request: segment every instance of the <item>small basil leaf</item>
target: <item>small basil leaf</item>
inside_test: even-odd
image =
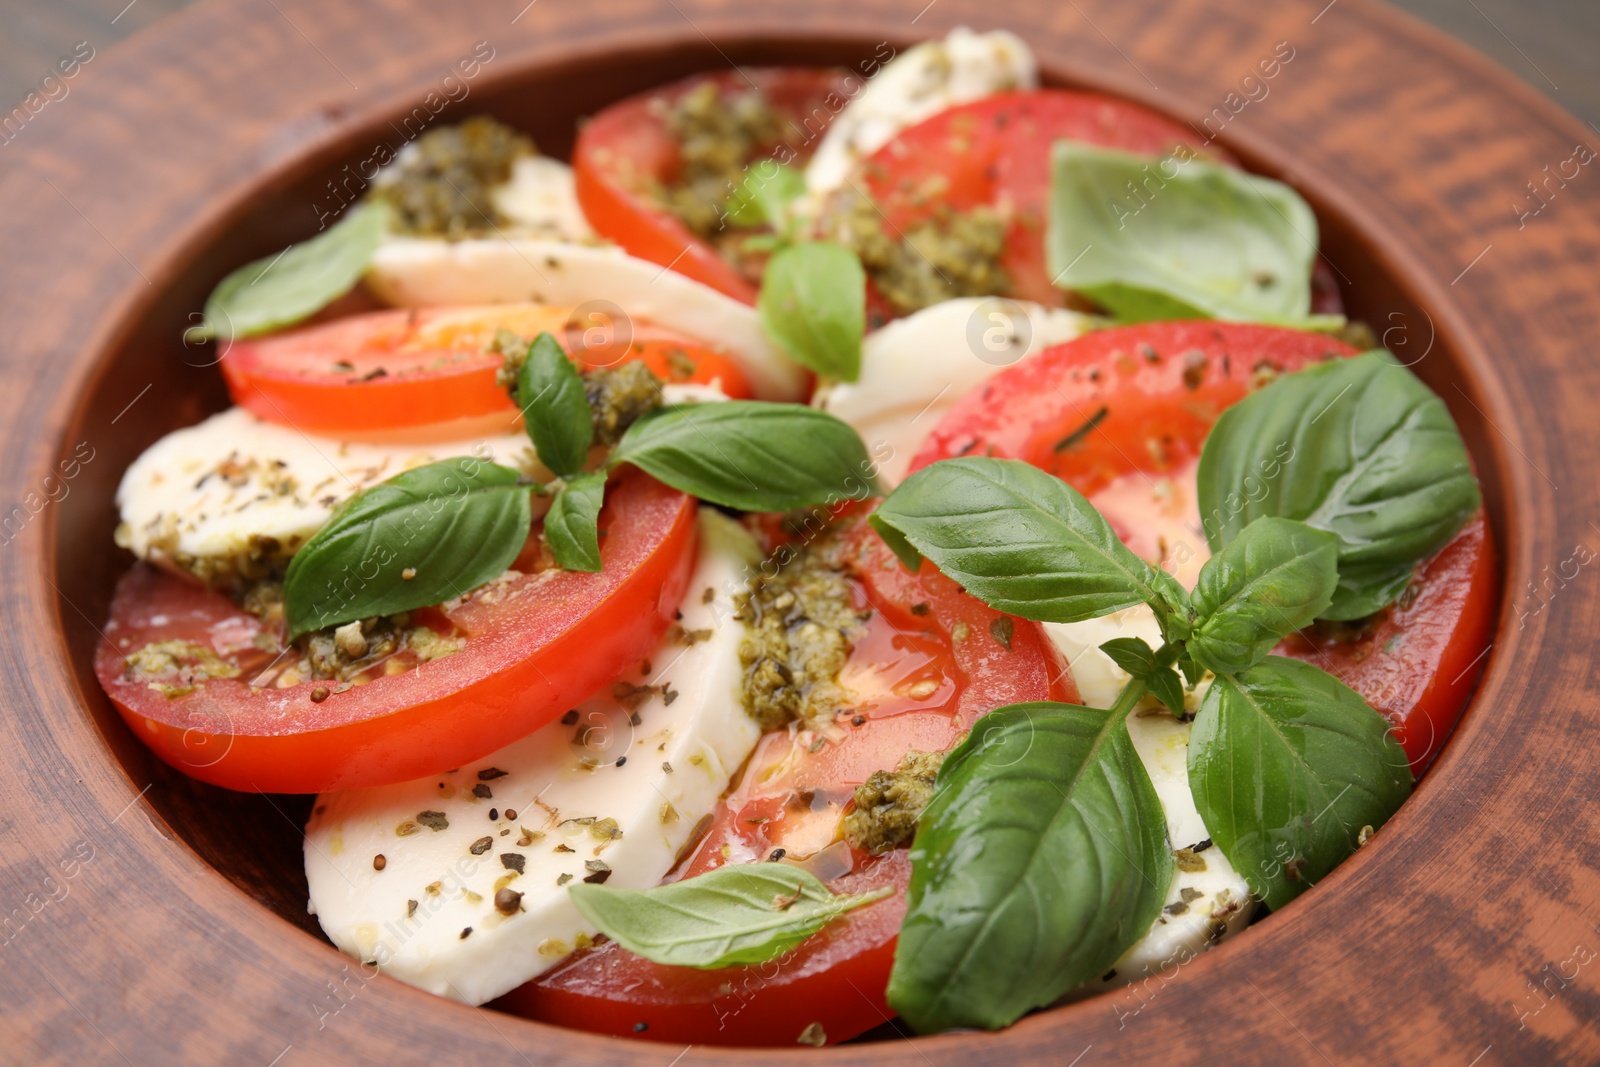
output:
[[[598,542],[597,520],[603,501],[606,479],[604,471],[596,471],[577,475],[556,492],[544,521],[544,532],[557,564],[567,570],[598,574],[602,568]]]
[[[1207,691],[1193,727],[1188,750],[1189,781],[1202,819],[1218,846],[1256,894],[1275,910],[1321,879],[1355,849],[1362,826],[1380,827],[1409,795],[1413,781],[1406,756],[1389,731],[1389,723],[1352,690],[1320,669],[1289,658],[1272,656],[1235,676],[1218,676]]]
[[[292,558],[285,578],[284,595],[289,637],[359,619],[418,609],[460,596],[502,574],[520,552],[531,527],[530,491],[517,472],[469,456],[426,465],[400,474],[356,495]]]
[[[361,279],[387,228],[388,208],[379,201],[351,209],[340,221],[321,233],[279,253],[250,263],[228,274],[211,293],[205,305],[202,325],[189,333],[192,338],[245,338],[275,331],[305,319],[351,290]]]
[[[598,884],[573,884],[569,890],[574,904],[597,929],[635,954],[660,964],[708,969],[766,962],[793,948],[841,914],[891,894],[890,886],[855,896],[836,896],[810,872],[787,862],[728,864],[691,878],[643,890],[614,888]]]
[[[1190,688],[1195,686],[1204,678],[1205,670],[1186,652],[1179,657],[1177,665]]]
[[[1264,516],[1255,520],[1202,567],[1191,599],[1198,617],[1185,649],[1199,663],[1219,674],[1242,671],[1264,658],[1281,638],[1309,624],[1329,606],[1338,578],[1338,540],[1333,535],[1293,520]]]
[[[805,192],[805,181],[800,171],[770,159],[751,165],[736,194],[728,199],[727,218],[737,226],[746,227],[770,226],[775,230],[783,229],[787,220],[788,205]]]
[[[1169,710],[1181,720],[1186,718],[1186,708],[1183,685],[1176,670],[1170,666],[1157,668],[1145,681],[1150,692]]]
[[[1383,607],[1403,590],[1413,567],[1443,546],[1479,506],[1480,495],[1464,443],[1443,401],[1389,354],[1378,349],[1350,359],[1333,360],[1280,377],[1224,411],[1212,429],[1202,453],[1197,482],[1202,525],[1215,553],[1258,517],[1268,515],[1300,520],[1339,538],[1339,584],[1323,619],[1356,619]]]
[[[1078,622],[1141,603],[1149,604],[1165,627],[1176,624],[1188,597],[1174,579],[1132,553],[1085,497],[1060,479],[1021,461],[970,457],[937,462],[908,477],[881,505],[871,520],[880,532],[889,529],[974,595],[999,611],[1039,621]]]
[[[594,435],[592,415],[581,376],[556,339],[547,332],[541,332],[533,342],[518,375],[517,395],[523,406],[525,427],[541,462],[559,477],[570,478],[582,470]]]
[[[876,492],[875,467],[855,430],[834,417],[804,405],[743,401],[680,405],[659,409],[632,424],[609,458],[612,466],[630,462],[668,485],[716,504],[747,511],[781,511],[851,498],[860,500]]]
[[[1054,143],[1047,253],[1053,284],[1090,296],[1120,318],[1131,321],[1204,317],[1251,321],[1298,322],[1310,312],[1310,274],[1318,239],[1317,221],[1307,203],[1287,185],[1224,165],[1175,154],[1159,160],[1063,139]]]
[[[1099,978],[1155,922],[1163,905],[1174,865],[1161,804],[1118,713],[1060,704],[1040,703],[1008,706],[985,715],[944,763],[914,839],[907,914],[902,926],[888,989],[888,1001],[918,1033],[964,1026],[997,1029],[1083,983]]]
[[[1113,661],[1119,667],[1133,678],[1144,680],[1155,674],[1159,667],[1156,661],[1156,654],[1146,641],[1138,637],[1113,638],[1099,646]]]
[[[825,242],[807,242],[781,249],[770,258],[764,272],[757,305],[761,325],[774,342],[795,360],[822,375],[845,381],[855,381],[860,372],[862,338],[865,330],[865,273],[855,252],[841,245]]]

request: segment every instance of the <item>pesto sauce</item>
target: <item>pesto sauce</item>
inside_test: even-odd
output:
[[[857,192],[844,194],[829,224],[833,238],[855,250],[878,292],[900,313],[909,313],[958,296],[1007,296],[1011,289],[1009,278],[1000,264],[1008,224],[1003,214],[983,204],[964,212],[938,206],[932,218],[900,234],[886,234],[883,215],[869,199]]]
[[[946,756],[944,752],[926,752],[911,750],[903,757],[896,769],[875,771],[855,792],[855,807],[844,819],[842,825],[845,837],[852,847],[876,854],[909,846],[913,840],[921,813],[931,801],[938,772]]]
[[[672,181],[655,190],[659,202],[697,236],[707,239],[723,229],[726,204],[744,178],[746,165],[782,142],[783,120],[761,91],[755,89],[724,95],[716,84],[705,81],[667,106],[663,117],[668,132],[679,147],[680,167]]]
[[[376,184],[370,196],[388,202],[395,233],[457,240],[489,233],[509,223],[494,205],[490,190],[508,181],[516,158],[536,152],[531,139],[494,120],[480,115],[455,126],[440,127],[423,134],[393,167],[395,173]]]

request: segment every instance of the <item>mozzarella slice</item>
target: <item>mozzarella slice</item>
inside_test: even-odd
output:
[[[943,40],[926,41],[913,47],[886,64],[833,120],[804,172],[808,194],[818,198],[844,185],[856,163],[890,141],[898,132],[954,105],[970,102],[1000,91],[1037,87],[1037,65],[1029,48],[1017,35],[1004,31],[977,33],[963,27],[954,30]]]
[[[1245,927],[1255,908],[1247,883],[1217,847],[1209,847],[1210,837],[1188,784],[1187,751],[1192,724],[1180,722],[1150,697],[1127,718],[1129,733],[1162,803],[1172,847],[1181,851],[1162,915],[1115,965],[1113,982],[1135,982],[1186,962],[1210,944]],[[1130,544],[1165,547],[1166,562],[1172,563],[1173,546],[1184,546],[1178,575],[1190,585],[1207,555],[1193,502],[1194,466],[1163,479],[1141,474],[1130,475],[1095,495],[1094,502],[1116,527],[1139,532]],[[1160,629],[1150,608],[1141,605],[1082,623],[1045,625],[1046,631],[1068,661],[1086,706],[1110,707],[1130,677],[1099,648],[1104,642],[1121,637],[1140,637],[1155,649],[1161,645]],[[1209,676],[1185,694],[1186,711],[1194,714],[1209,684]]]
[[[1028,302],[997,298],[958,298],[936,304],[894,321],[867,336],[863,342],[861,375],[856,382],[824,385],[813,399],[813,405],[836,416],[856,429],[877,455],[881,443],[893,452],[881,465],[880,478],[889,486],[901,480],[920,443],[952,406],[994,374],[1046,348],[1074,338],[1091,326],[1091,320],[1077,313]]]
[[[701,819],[709,814],[758,739],[760,730],[743,708],[739,648],[746,632],[730,600],[758,555],[749,534],[711,509],[701,509],[701,551],[677,635],[667,637],[635,680],[663,688],[620,701],[608,691],[588,700],[569,717],[460,769],[404,784],[319,796],[306,831],[305,856],[312,911],[338,948],[414,986],[475,1005],[490,1000],[544,972],[597,932],[570,902],[567,886],[585,880],[638,889],[659,883]],[[522,895],[515,901],[495,896],[503,888]]]
[[[374,253],[365,279],[378,298],[397,306],[467,305],[522,302],[568,307],[586,324],[591,313],[606,321],[625,319],[653,323],[727,349],[761,399],[794,401],[804,398],[807,373],[774,345],[762,329],[755,309],[666,267],[628,255],[619,248],[508,236],[452,242],[425,238],[387,237]]]
[[[509,181],[490,190],[490,197],[496,209],[513,223],[514,230],[544,237],[570,241],[594,240],[596,236],[587,221],[577,200],[572,169],[564,162],[545,156],[526,156],[515,160]]]
[[[283,555],[293,551],[327,521],[334,507],[355,493],[412,468],[451,457],[472,455],[543,475],[524,434],[516,433],[423,443],[356,443],[309,435],[283,425],[262,420],[241,408],[233,408],[167,435],[147,449],[125,472],[117,493],[122,522],[117,531],[118,544],[144,559],[169,564],[180,558],[199,562],[190,568],[204,574],[257,550],[264,538],[275,542]]]

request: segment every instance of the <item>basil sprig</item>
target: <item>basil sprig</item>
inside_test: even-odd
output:
[[[1338,586],[1321,617],[1342,620],[1364,617],[1392,602],[1407,586],[1416,565],[1446,544],[1479,506],[1481,496],[1462,438],[1442,400],[1389,354],[1379,350],[1286,374],[1224,411],[1207,438],[1199,467],[1198,495],[1203,527],[1213,551],[1220,551],[1261,515],[1297,519],[1338,538]]]
[[[500,575],[515,559],[528,534],[531,522],[530,487],[518,472],[472,457],[461,457],[408,470],[351,498],[291,560],[283,586],[288,637],[369,617],[409,611],[460,596]]]
[[[761,326],[777,345],[798,362],[824,376],[850,382],[859,378],[865,319],[865,272],[854,250],[829,242],[805,242],[780,248],[771,256],[764,270],[757,306]]]
[[[1063,139],[1053,146],[1051,199],[1045,250],[1054,284],[1086,295],[1124,321],[1204,317],[1310,325],[1310,273],[1318,242],[1317,219],[1305,201],[1287,185],[1220,164],[1207,162],[1181,149],[1158,161],[1120,151]]]
[[[244,338],[268,333],[303,320],[350,291],[362,277],[388,226],[388,207],[380,201],[355,207],[329,229],[276,255],[262,258],[235,270],[218,283],[205,304],[202,324],[188,332],[194,340]]]
[[[603,569],[599,547],[598,518],[603,502],[606,479],[605,471],[593,471],[578,475],[559,487],[554,494],[544,521],[545,538],[558,565],[567,570],[597,574]]]
[[[1349,618],[1388,604],[1420,560],[1449,540],[1480,500],[1460,436],[1439,399],[1392,361],[1371,354],[1286,375],[1223,414],[1201,453],[1200,498],[1213,551],[1191,593],[1129,552],[1089,501],[1056,478],[1016,461],[971,457],[937,462],[909,478],[885,500],[871,521],[909,568],[926,558],[993,608],[1044,621],[1076,622],[1144,602],[1161,622],[1162,648],[1125,637],[1100,646],[1132,679],[1109,714],[1059,705],[1004,709],[987,716],[942,768],[912,851],[911,905],[897,951],[889,1001],[921,1032],[957,1026],[997,1027],[1097,976],[1145,931],[1163,900],[1172,860],[1151,850],[1166,843],[1164,817],[1126,732],[1126,713],[1147,692],[1182,717],[1185,696],[1174,667],[1194,686],[1212,673],[1189,738],[1189,783],[1208,833],[1258,897],[1276,909],[1323,877],[1398,809],[1414,783],[1408,760],[1385,720],[1354,691],[1315,666],[1270,654],[1282,638],[1321,617]],[[1093,744],[1074,750],[1064,739],[1075,728],[1094,734]],[[1062,848],[1068,838],[1095,848]],[[1028,743],[1015,740],[1026,720]]]
[[[517,397],[522,406],[525,428],[542,463],[561,478],[571,478],[583,470],[594,435],[593,417],[582,379],[572,361],[550,332],[542,332],[532,343],[517,376]]]
[[[920,1033],[960,1026],[996,1029],[1103,973],[1156,921],[1175,867],[1160,801],[1127,732],[1125,717],[1143,691],[1136,683],[1110,711],[1053,703],[1016,704],[985,714],[945,761],[937,777],[935,798],[923,812],[914,844],[907,908],[888,988],[888,1002]]]
[[[708,969],[767,962],[804,941],[838,916],[891,894],[891,886],[851,896],[835,895],[812,873],[790,863],[729,864],[688,879],[643,890],[615,888],[598,884],[573,884],[569,890],[574,904],[599,931],[637,955],[661,964]]]

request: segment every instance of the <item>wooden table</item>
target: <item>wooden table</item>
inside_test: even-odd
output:
[[[1496,60],[1591,124],[1600,123],[1600,66],[1594,59],[1600,52],[1600,5],[1590,0],[1393,0],[1396,5],[1450,32]],[[97,51],[184,7],[194,0],[13,0],[0,0],[0,101],[9,104],[23,100],[82,41]],[[1316,9],[1327,3],[1323,18],[1335,18],[1338,0],[1293,0]]]

